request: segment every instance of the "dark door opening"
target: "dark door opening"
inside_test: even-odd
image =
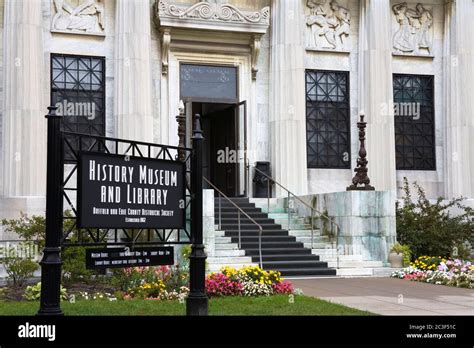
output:
[[[236,197],[238,194],[238,163],[239,159],[238,142],[238,121],[235,109],[235,105],[231,104],[203,103],[193,103],[193,116],[197,113],[201,115],[204,139],[203,148],[203,175],[207,178],[220,190],[228,197]]]

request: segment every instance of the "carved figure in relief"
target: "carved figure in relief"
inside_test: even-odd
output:
[[[348,10],[338,4],[336,0],[331,1],[327,10],[323,7],[328,0],[307,0],[307,6],[310,10],[310,15],[307,16],[306,23],[311,29],[312,40],[311,46],[318,48],[319,37],[324,37],[330,49],[343,48],[344,44],[344,38],[348,36],[350,32],[350,14]]]
[[[340,40],[339,41],[340,48],[344,46],[344,38],[349,36],[350,32],[350,15],[349,10],[341,6],[335,1],[333,0],[330,4],[331,9],[333,12],[330,19],[334,18],[334,24],[333,29],[334,27],[334,33],[336,40]]]
[[[400,3],[402,4],[397,4],[392,7],[393,11],[395,14],[397,22],[399,25],[399,29],[395,33],[393,39],[393,44],[395,49],[402,52],[413,52],[413,46],[412,28],[410,24],[411,18],[414,15],[411,10],[409,10],[406,3]]]
[[[395,32],[393,36],[393,47],[396,52],[408,54],[420,54],[420,49],[426,49],[430,55],[432,51],[432,41],[430,35],[433,19],[431,12],[424,8],[422,4],[418,3],[415,10],[408,8],[407,3],[401,3],[393,6],[392,9],[399,27]]]
[[[416,6],[417,17],[420,23],[420,28],[416,36],[416,50],[418,53],[419,49],[427,49],[430,55],[432,51],[432,42],[430,36],[430,29],[433,24],[433,18],[431,13],[427,10],[426,10],[422,4],[418,3]]]
[[[52,29],[62,31],[83,31],[87,33],[101,33],[105,30],[104,23],[104,9],[102,5],[95,0],[86,0],[76,7],[72,6],[67,0],[54,0],[54,2],[56,13],[53,18],[52,23]]]

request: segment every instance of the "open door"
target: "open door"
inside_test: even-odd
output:
[[[248,180],[249,182],[247,164],[248,166],[247,145],[247,101],[243,101],[235,105],[236,124],[237,124],[236,130],[237,134],[236,133],[238,155],[237,172],[237,196],[248,197]]]

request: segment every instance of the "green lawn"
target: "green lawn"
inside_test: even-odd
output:
[[[289,296],[279,295],[270,297],[237,297],[215,298],[210,300],[209,310],[211,315],[243,315],[248,316],[259,315],[372,315],[366,312],[306,296],[294,296],[294,303],[289,302]],[[185,315],[185,304],[177,301],[170,301],[164,302],[139,300],[110,302],[105,300],[99,301],[78,301],[74,303],[63,302],[61,307],[66,315],[141,315],[160,316],[171,315]],[[0,315],[33,315],[38,311],[39,302],[8,302],[0,301]]]

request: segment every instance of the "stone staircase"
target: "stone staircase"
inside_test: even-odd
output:
[[[269,270],[277,270],[285,276],[336,276],[336,269],[328,267],[328,262],[320,260],[319,256],[312,253],[311,249],[306,246],[305,240],[300,241],[285,228],[285,222],[279,218],[286,214],[275,217],[264,212],[247,198],[231,198],[242,210],[263,227],[262,244],[262,254],[263,268]],[[259,242],[258,227],[241,214],[241,251],[238,246],[239,239],[238,226],[238,209],[225,199],[221,199],[221,231],[216,231],[215,250],[215,257],[208,259],[208,268],[211,272],[216,271],[226,264],[237,268],[246,265],[259,263]],[[304,220],[291,222],[292,227],[302,227],[300,232],[305,230]],[[218,224],[219,208],[219,198],[215,199],[215,214],[216,224]],[[325,236],[318,236],[318,246],[322,247],[328,244]],[[297,230],[292,232],[298,234]]]
[[[262,240],[263,269],[276,269],[286,276],[332,276],[351,277],[374,276],[388,276],[395,270],[386,266],[380,261],[365,260],[362,255],[342,251],[339,256],[339,265],[337,261],[337,250],[335,244],[315,228],[313,232],[313,243],[311,243],[311,228],[306,219],[290,213],[290,230],[288,226],[288,214],[285,208],[280,204],[271,203],[269,215],[267,211],[267,203],[265,199],[231,198],[235,203],[264,228]],[[258,230],[256,226],[247,220],[245,216],[241,216],[241,234],[242,250],[238,246],[238,230],[237,209],[224,199],[221,201],[222,219],[222,231],[215,231],[215,252],[214,257],[208,258],[208,271],[215,272],[227,265],[236,268],[259,264],[258,243]],[[218,225],[218,197],[215,201],[215,220]]]
[[[370,276],[388,276],[395,270],[388,267],[384,267],[384,263],[380,261],[365,260],[362,255],[349,253],[348,251],[340,251],[339,256],[339,262],[337,262],[337,251],[335,243],[330,241],[328,237],[321,234],[319,229],[313,229],[313,242],[311,242],[311,226],[305,218],[300,217],[296,214],[290,214],[290,228],[288,228],[288,214],[286,208],[281,204],[276,204],[273,202],[270,206],[270,212],[269,217],[274,219],[275,223],[279,224],[285,229],[289,231],[289,235],[295,237],[297,242],[303,243],[304,247],[312,250],[312,254],[318,256],[320,261],[327,262],[329,268],[337,268],[337,276],[347,277]],[[266,211],[267,209],[267,200],[252,199],[256,202],[256,206]]]

